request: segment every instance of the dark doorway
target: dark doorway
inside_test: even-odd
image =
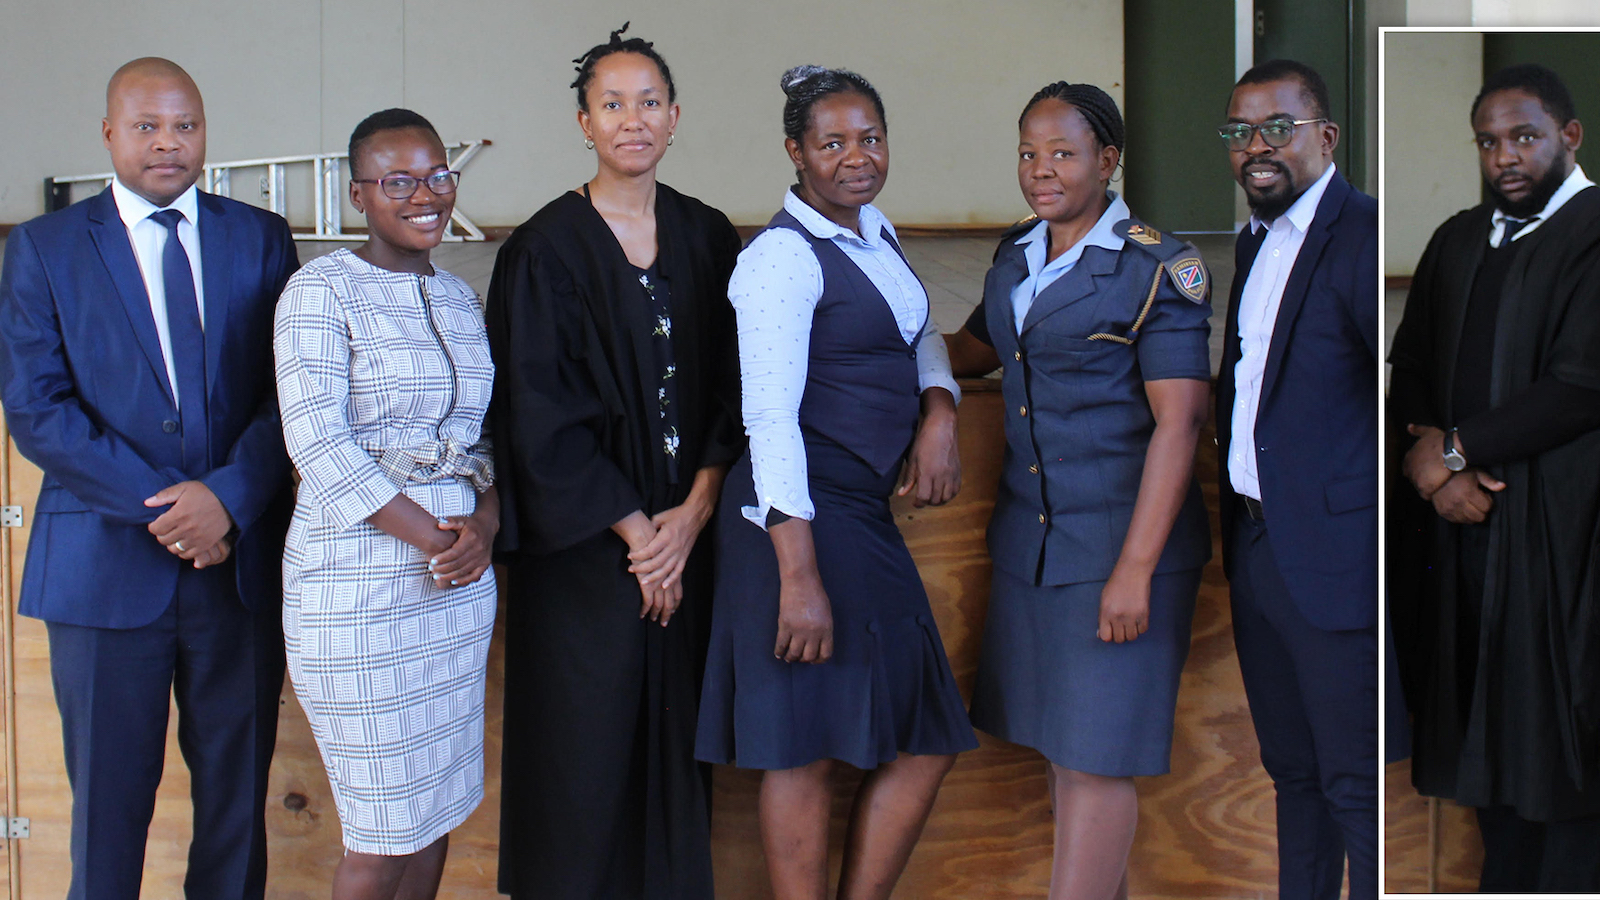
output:
[[[1127,149],[1122,186],[1134,214],[1158,228],[1178,232],[1233,230],[1235,185],[1229,174],[1226,152],[1217,134],[1234,80],[1234,0],[1129,0],[1124,4]]]
[[[1567,86],[1572,97],[1579,121],[1591,127],[1600,128],[1600,33],[1489,32],[1483,35],[1484,77],[1506,66],[1522,63],[1539,63],[1555,71]],[[1600,170],[1600,140],[1592,140],[1586,128],[1585,141],[1578,150],[1577,161],[1592,180]]]
[[[1366,134],[1365,65],[1361,58],[1366,56],[1365,42],[1356,38],[1364,33],[1365,4],[1347,0],[1255,0],[1255,36],[1254,57],[1257,62],[1281,57],[1300,61],[1316,69],[1326,82],[1329,91],[1332,116],[1341,128],[1340,142],[1334,161],[1349,183],[1359,186],[1367,184],[1367,162],[1364,151]]]

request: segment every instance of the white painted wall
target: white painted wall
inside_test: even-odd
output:
[[[1600,4],[1592,0],[1470,0],[1472,11],[1471,24],[1479,26],[1579,26],[1600,25]]]
[[[1433,231],[1448,217],[1479,202],[1481,181],[1469,120],[1470,107],[1482,80],[1482,35],[1475,32],[1387,32],[1384,37],[1384,139],[1382,185],[1385,234],[1385,275],[1411,275]]]
[[[140,55],[166,55],[189,69],[205,94],[212,161],[341,149],[359,118],[385,106],[406,105],[430,117],[447,140],[487,137],[496,142],[468,167],[460,199],[461,209],[482,225],[515,225],[554,195],[585,180],[595,168],[574,121],[573,59],[628,19],[631,31],[653,41],[673,67],[684,112],[675,144],[662,165],[662,179],[725,210],[736,223],[764,223],[793,174],[782,150],[780,73],[803,61],[855,68],[879,86],[888,109],[894,169],[880,204],[897,222],[918,223],[1010,222],[1026,212],[1014,176],[1015,121],[1020,108],[1040,85],[1063,78],[1097,83],[1122,100],[1123,32],[1121,3],[1094,0],[812,0],[799,4],[759,0],[591,0],[581,4],[539,0],[459,0],[450,4],[402,0],[55,0],[13,0],[0,30],[0,119],[9,124],[11,148],[0,184],[0,222],[17,222],[42,212],[42,179],[110,169],[99,136],[105,80],[120,63]],[[310,224],[309,175],[291,189],[291,220]],[[255,186],[235,181],[234,195],[249,200]]]
[[[1472,24],[1474,1],[1470,0],[1406,0],[1406,26],[1466,26]]]

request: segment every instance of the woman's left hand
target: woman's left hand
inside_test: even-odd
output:
[[[670,597],[681,599],[681,576],[687,560],[712,513],[711,505],[692,497],[684,503],[656,514],[650,519],[657,529],[656,535],[647,545],[628,554],[630,565],[628,571],[636,575],[642,587],[654,587],[667,593]],[[665,626],[677,605],[674,601],[669,608],[655,612],[649,618]]]
[[[961,486],[962,474],[959,454],[955,408],[952,400],[947,407],[932,408],[922,418],[895,493],[900,497],[915,491],[914,505],[919,508],[928,505],[942,505],[956,496]],[[944,389],[930,389],[929,393],[936,390],[948,397]]]
[[[429,572],[437,587],[445,589],[472,584],[477,581],[492,564],[492,550],[496,530],[478,515],[441,517],[438,529],[457,532],[457,538],[452,546],[429,561]]]
[[[1101,641],[1121,643],[1134,640],[1149,629],[1150,576],[1128,575],[1120,567],[1113,570],[1102,591],[1099,618],[1098,636]]]

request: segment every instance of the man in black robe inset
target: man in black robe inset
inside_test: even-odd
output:
[[[1520,64],[1489,77],[1470,111],[1488,201],[1451,218],[1437,229],[1421,259],[1391,351],[1390,438],[1400,474],[1390,497],[1390,596],[1414,726],[1413,777],[1419,792],[1476,807],[1486,850],[1480,889],[1485,892],[1600,891],[1600,619],[1596,618],[1600,530],[1600,194],[1575,161],[1584,134],[1565,85],[1546,67]]]

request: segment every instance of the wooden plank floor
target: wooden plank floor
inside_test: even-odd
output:
[[[1384,890],[1395,893],[1426,893],[1428,889],[1429,855],[1427,802],[1411,785],[1409,760],[1389,764],[1385,774],[1384,840],[1386,852]],[[1442,800],[1440,808],[1437,893],[1475,893],[1482,861],[1482,847],[1473,810]]]
[[[1234,658],[1224,581],[1215,560],[1206,570],[1197,607],[1192,653],[1183,678],[1171,775],[1140,780],[1141,814],[1131,877],[1133,896],[1150,898],[1263,897],[1275,891],[1271,785],[1262,773]],[[1040,756],[985,737],[981,749],[963,756],[944,789],[897,896],[908,898],[1005,898],[1042,896],[1048,883],[1051,823]],[[974,673],[989,571],[981,537],[998,469],[999,395],[974,389],[962,409],[967,488],[956,504],[934,512],[902,511],[899,519],[921,567],[959,683],[968,692]],[[50,687],[45,629],[36,620],[18,619],[19,737],[22,743],[21,814],[32,817],[33,835],[25,844],[22,870],[27,897],[59,896],[66,890],[69,796],[61,765],[60,731]],[[337,821],[323,771],[303,716],[286,686],[268,804],[272,898],[322,898],[340,854]],[[714,845],[720,898],[768,897],[755,824],[755,774],[719,768],[715,783]],[[489,800],[454,834],[442,897],[483,897],[494,888],[498,809],[499,678],[490,677]],[[177,896],[190,832],[187,774],[177,750],[174,729],[149,844],[145,886],[147,897]],[[15,487],[20,498],[32,497],[38,477],[25,463],[18,466]],[[1206,484],[1215,476],[1215,456],[1207,444],[1200,457]],[[502,671],[498,635],[491,656],[491,673]],[[840,806],[835,838],[841,841],[844,809]]]

